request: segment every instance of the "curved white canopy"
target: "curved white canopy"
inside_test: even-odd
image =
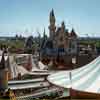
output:
[[[53,74],[49,76],[48,75],[48,80],[52,83],[59,86],[66,88],[70,88],[81,91],[85,92],[96,93],[100,93],[100,56],[98,57],[94,60],[88,64],[80,68],[75,69],[70,71],[63,71]]]
[[[10,88],[12,90],[23,89],[34,88],[47,87],[51,85],[47,82],[40,82],[36,83],[32,82],[34,83],[30,82],[32,83],[29,82],[27,83],[19,84],[15,84],[11,85],[13,84],[9,85],[8,84],[8,88]]]

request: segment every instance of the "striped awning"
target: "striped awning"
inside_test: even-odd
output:
[[[86,92],[95,93],[100,93],[100,56],[98,57],[90,63],[80,68],[75,69],[70,71],[63,71],[53,74],[49,76],[48,75],[48,80],[52,83],[59,86],[66,88],[71,88],[75,90]]]

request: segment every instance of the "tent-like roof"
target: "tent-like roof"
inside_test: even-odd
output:
[[[12,78],[16,78],[18,75],[18,73],[21,73],[21,75],[26,75],[24,74],[33,75],[38,75],[36,76],[41,75],[47,75],[51,74],[47,71],[49,70],[45,70],[49,67],[45,65],[41,62],[38,62],[38,65],[40,66],[37,66],[31,54],[14,54],[16,55],[11,54],[13,55],[9,55],[9,57],[10,69]],[[18,65],[16,62],[16,58],[24,57],[22,58],[26,57],[29,57],[29,55],[31,56],[32,70],[33,71],[29,71],[25,69],[22,65]]]
[[[23,89],[34,88],[47,87],[51,85],[47,82],[43,82],[33,83],[28,82],[30,83],[17,84],[12,84],[14,85],[10,84],[12,85],[8,85],[8,89],[9,88],[12,90]]]
[[[33,81],[33,83],[42,81],[46,80],[43,78],[35,78],[37,79],[33,79],[21,80],[12,80],[8,81],[8,85],[13,84],[18,84],[29,83],[29,82],[32,83]]]
[[[71,88],[75,90],[86,92],[93,93],[100,93],[100,56],[98,57],[94,60],[88,64],[84,66],[83,67],[68,71],[63,71],[53,74],[49,76],[48,77],[49,82],[50,82],[56,85],[66,88]]]

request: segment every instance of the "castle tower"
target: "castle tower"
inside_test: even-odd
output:
[[[70,33],[70,37],[75,38],[77,38],[76,32],[75,31],[73,27]]]
[[[53,40],[54,39],[56,27],[55,24],[56,18],[55,20],[54,10],[52,9],[51,13],[50,11],[49,22],[50,20],[49,31],[50,39]]]
[[[4,53],[2,53],[2,57],[0,63],[0,90],[2,91],[6,91],[4,90],[8,89],[8,70],[5,65],[5,60]]]
[[[46,31],[45,33],[45,29],[44,27],[43,38],[45,41],[47,38]]]
[[[65,25],[64,20],[61,24],[62,33],[63,32],[65,32]]]
[[[69,35],[69,47],[71,51],[72,54],[76,54],[77,52],[77,35],[74,29],[72,27],[72,29]]]

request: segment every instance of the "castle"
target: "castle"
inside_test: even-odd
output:
[[[56,59],[59,55],[60,57],[58,58],[63,58],[63,59],[69,55],[76,55],[77,53],[77,35],[73,28],[72,29],[70,33],[68,30],[69,29],[66,29],[64,21],[61,23],[61,27],[56,27],[56,20],[53,8],[52,11],[50,13],[49,20],[49,24],[50,22],[48,29],[49,27],[49,38],[47,39],[45,39],[45,34],[44,36],[44,40],[41,47],[41,55],[42,59],[45,58],[54,58]]]
[[[68,29],[66,29],[65,24],[64,22],[61,23],[61,27],[56,28],[55,24],[56,20],[53,9],[52,10],[50,13],[50,18],[49,19],[50,23],[49,28],[49,33],[50,39],[53,43],[53,48],[57,48],[62,49],[63,48],[68,54],[71,53],[76,53],[77,51],[77,46],[76,48],[77,44],[77,40],[76,42],[77,36],[73,28],[72,28],[71,32],[68,32]]]

